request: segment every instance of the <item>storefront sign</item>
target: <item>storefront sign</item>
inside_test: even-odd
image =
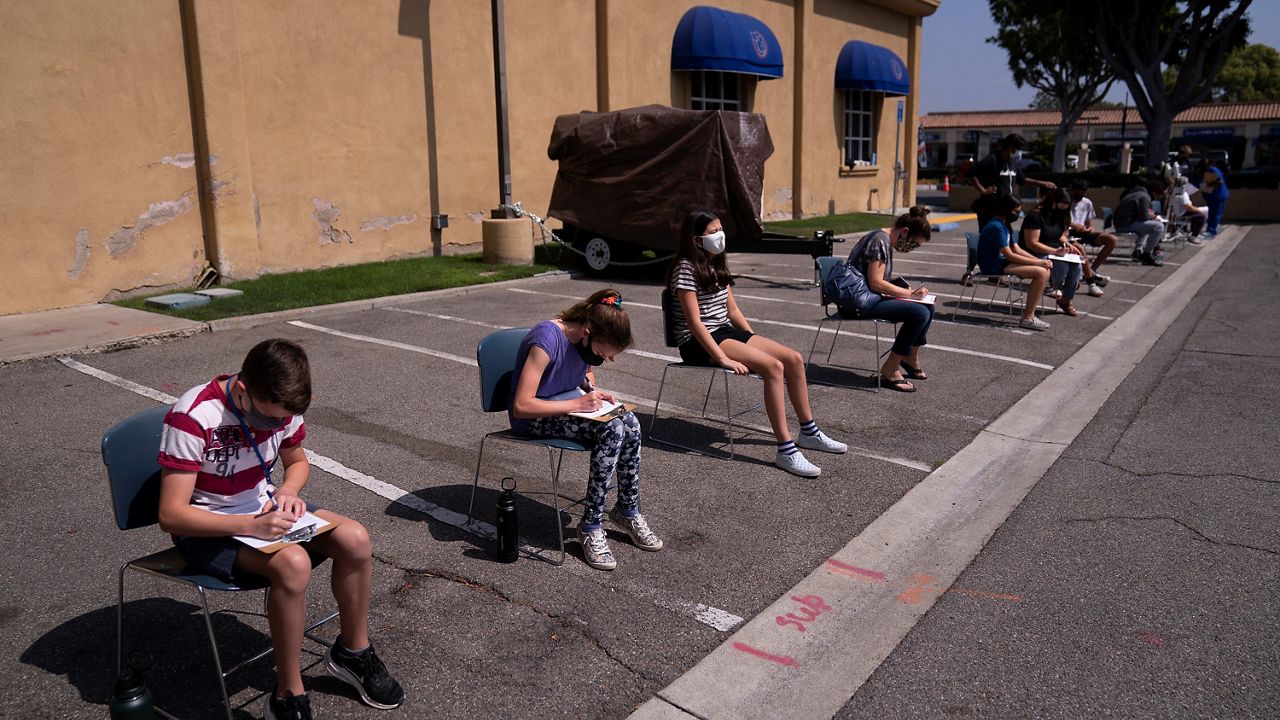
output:
[[[1184,130],[1182,134],[1184,138],[1206,138],[1231,137],[1235,135],[1235,129],[1228,127],[1219,127],[1215,128],[1189,128]]]
[[[943,137],[942,133],[932,132],[927,132],[922,134],[922,140],[929,142],[937,142],[942,141]]]
[[[1105,139],[1144,139],[1146,135],[1145,129],[1140,129],[1134,130],[1130,129],[1122,133],[1120,130],[1109,130],[1101,132],[1101,137]]]

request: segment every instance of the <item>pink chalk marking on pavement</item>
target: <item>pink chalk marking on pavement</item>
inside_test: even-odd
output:
[[[53,328],[51,329],[45,330],[31,333],[32,336],[45,336],[57,333],[63,332],[66,330],[62,328]]]
[[[1164,648],[1166,643],[1164,637],[1157,633],[1151,632],[1141,632],[1136,634],[1136,638],[1142,642],[1156,648]]]
[[[884,573],[866,569],[846,564],[832,558],[827,561],[829,565],[844,571],[876,580],[878,581],[885,582],[886,578]]]
[[[744,643],[735,641],[732,645],[733,648],[751,655],[788,667],[798,667],[799,663],[793,657],[773,654],[748,645]]]

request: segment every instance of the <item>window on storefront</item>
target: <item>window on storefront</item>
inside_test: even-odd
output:
[[[865,90],[845,90],[844,128],[844,166],[853,167],[874,165],[876,158],[875,140],[877,121],[876,105],[881,94]]]
[[[749,111],[744,100],[744,86],[747,82],[741,74],[717,71],[690,71],[690,109],[703,110]]]

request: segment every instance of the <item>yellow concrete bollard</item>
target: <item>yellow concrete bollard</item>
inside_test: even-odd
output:
[[[534,248],[530,220],[523,218],[514,219],[482,219],[483,259],[485,263],[498,264],[532,265],[534,258]]]

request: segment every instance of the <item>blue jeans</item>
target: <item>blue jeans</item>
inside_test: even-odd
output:
[[[1137,236],[1136,247],[1139,251],[1145,254],[1153,253],[1163,238],[1164,232],[1164,224],[1155,220],[1133,223],[1125,227],[1116,227],[1117,232],[1133,233]]]
[[[933,318],[934,306],[910,301],[885,299],[875,304],[871,310],[862,312],[861,317],[865,319],[876,319],[892,321],[901,324],[890,352],[903,356],[910,356],[914,348],[927,344],[927,330]]]
[[[1079,263],[1073,263],[1059,260],[1055,260],[1053,256],[1046,256],[1053,261],[1050,278],[1050,286],[1062,290],[1064,300],[1071,300],[1076,293],[1083,273],[1083,265]]]
[[[591,444],[591,464],[581,529],[587,531],[601,528],[604,515],[608,482],[616,469],[618,480],[617,506],[623,516],[632,517],[639,513],[639,473],[641,442],[641,431],[638,421],[631,411],[621,417],[605,422],[574,417],[568,415],[536,418],[531,421],[527,435],[540,438],[566,438]]]
[[[1206,200],[1208,207],[1208,211],[1207,232],[1214,234],[1219,232],[1219,225],[1225,209],[1227,198],[1214,195],[1206,196]]]

